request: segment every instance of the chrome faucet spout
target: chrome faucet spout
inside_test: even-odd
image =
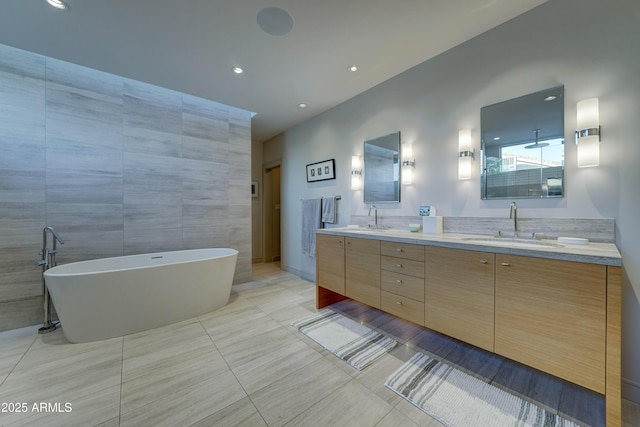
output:
[[[46,244],[46,232],[49,231],[60,244],[64,244],[64,240],[60,237],[53,227],[49,226],[46,226],[43,230],[43,237],[45,240],[45,246]]]
[[[517,205],[515,201],[514,201],[510,203],[509,212],[509,219],[513,219],[514,229],[514,237],[518,237],[517,213]]]
[[[377,208],[375,205],[371,205],[369,209],[368,216],[372,215],[371,214],[372,209],[374,210],[374,214],[375,228],[379,227],[378,226],[378,219]]]

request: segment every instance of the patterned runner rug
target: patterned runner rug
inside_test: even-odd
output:
[[[396,341],[333,311],[328,308],[320,311],[311,317],[292,323],[292,326],[296,328],[301,332],[341,359],[345,361],[358,370],[362,370],[396,346]]]
[[[578,427],[575,423],[550,412],[442,362],[433,359],[421,353],[417,353],[385,381],[386,386],[432,417],[449,427],[521,426]]]

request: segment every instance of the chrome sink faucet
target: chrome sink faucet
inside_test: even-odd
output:
[[[513,219],[514,229],[514,238],[518,237],[517,216],[517,205],[515,201],[514,201],[510,203],[509,210],[509,219]]]
[[[368,216],[371,216],[371,211],[374,210],[374,214],[375,228],[378,228],[378,213],[377,208],[375,205],[371,205],[369,209]]]

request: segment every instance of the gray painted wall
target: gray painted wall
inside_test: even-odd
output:
[[[640,240],[640,192],[640,145],[638,141],[637,123],[640,116],[640,60],[637,43],[640,38],[640,3],[636,0],[551,0],[533,10],[405,72],[333,109],[287,131],[265,144],[264,163],[282,157],[282,266],[313,280],[315,273],[315,260],[301,254],[301,218],[300,199],[340,194],[339,225],[348,225],[350,215],[367,215],[361,191],[350,191],[350,157],[355,154],[362,155],[364,140],[400,130],[404,142],[412,142],[416,161],[413,186],[403,186],[401,204],[381,206],[382,222],[390,216],[415,215],[421,203],[435,205],[441,215],[452,216],[505,218],[508,214],[508,201],[484,201],[480,199],[479,161],[474,162],[474,179],[462,182],[457,179],[457,137],[459,129],[471,128],[475,149],[479,151],[480,107],[561,84],[565,86],[566,197],[557,200],[518,200],[519,216],[533,218],[615,218],[617,227],[616,238],[624,259],[623,346],[624,396],[640,402]],[[576,120],[576,101],[599,96],[602,131],[601,162],[599,168],[576,168],[576,148],[572,141]],[[305,164],[336,158],[337,180],[306,184]]]
[[[235,282],[251,281],[251,201],[249,192],[251,139],[250,112],[0,45],[0,285],[0,331],[42,322],[40,269],[33,264],[42,245],[42,229],[46,224],[55,227],[66,243],[59,247],[58,263],[129,254],[207,247],[232,247],[240,250]]]

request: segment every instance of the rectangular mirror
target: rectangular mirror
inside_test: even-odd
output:
[[[364,142],[364,203],[393,203],[400,202],[400,132],[396,132],[391,134],[368,140]]]
[[[483,199],[543,198],[564,196],[564,85],[552,88],[491,105],[481,108],[481,141],[482,159],[481,194]]]

